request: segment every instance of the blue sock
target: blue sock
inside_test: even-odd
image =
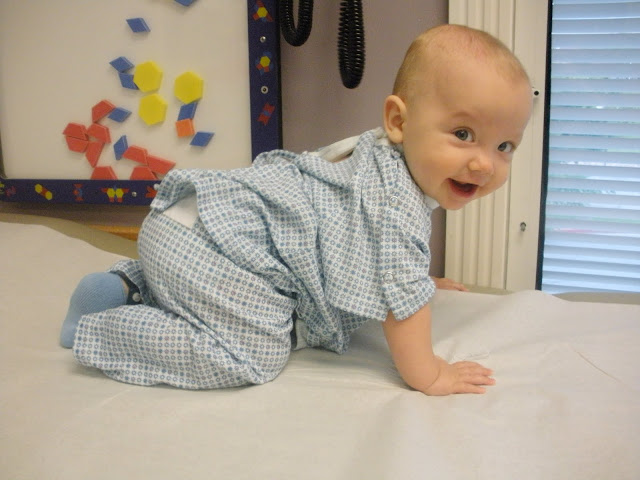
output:
[[[100,312],[126,304],[128,291],[122,280],[117,274],[105,272],[88,274],[79,283],[71,297],[69,308],[60,333],[60,345],[66,348],[73,347],[75,335],[81,317],[86,314]]]

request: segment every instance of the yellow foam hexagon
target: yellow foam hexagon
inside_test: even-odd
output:
[[[195,73],[191,71],[187,71],[177,77],[174,84],[174,94],[179,100],[186,104],[199,100],[202,96],[203,92],[203,79]]]
[[[143,120],[147,125],[151,125],[162,122],[165,120],[166,113],[168,104],[163,97],[156,93],[157,94],[151,94],[144,97],[140,100],[138,113]]]
[[[159,89],[162,80],[163,72],[161,68],[153,61],[147,61],[136,66],[134,73],[133,81],[140,91],[147,92]]]
[[[256,12],[256,16],[257,14],[258,18],[265,18],[268,16],[268,12],[266,8],[264,7],[259,7],[257,11]]]

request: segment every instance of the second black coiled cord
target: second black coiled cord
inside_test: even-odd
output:
[[[305,43],[309,36],[311,31],[312,24],[313,4],[313,0],[302,0],[299,2],[298,15],[298,26],[294,25],[293,14],[293,0],[281,0],[280,5],[280,10],[282,26],[282,32],[286,41],[293,46],[300,46]]]
[[[362,79],[365,63],[365,45],[363,12],[361,0],[342,0],[340,7],[340,15],[338,37],[338,51],[339,69],[343,85],[348,88],[352,89],[357,87]],[[281,30],[286,41],[293,46],[299,46],[305,43],[309,36],[312,26],[313,0],[300,0],[297,17],[298,23],[297,28],[293,18],[293,0],[280,0]]]
[[[338,41],[338,46],[339,68],[342,81],[344,86],[351,89],[357,87],[362,79],[365,63],[365,48],[364,25],[362,6],[361,0],[342,0],[340,8],[340,17]]]

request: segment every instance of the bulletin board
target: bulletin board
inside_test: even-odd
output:
[[[156,185],[171,168],[197,168],[228,169],[249,166],[257,154],[281,146],[279,59],[279,37],[275,0],[76,0],[22,0],[18,2],[0,2],[0,200],[16,202],[147,205],[154,199]]]

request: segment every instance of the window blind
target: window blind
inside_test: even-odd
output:
[[[552,7],[551,38],[551,70],[548,151],[548,177],[541,289],[551,293],[574,291],[607,291],[640,292],[640,2],[619,0],[554,0]]]

